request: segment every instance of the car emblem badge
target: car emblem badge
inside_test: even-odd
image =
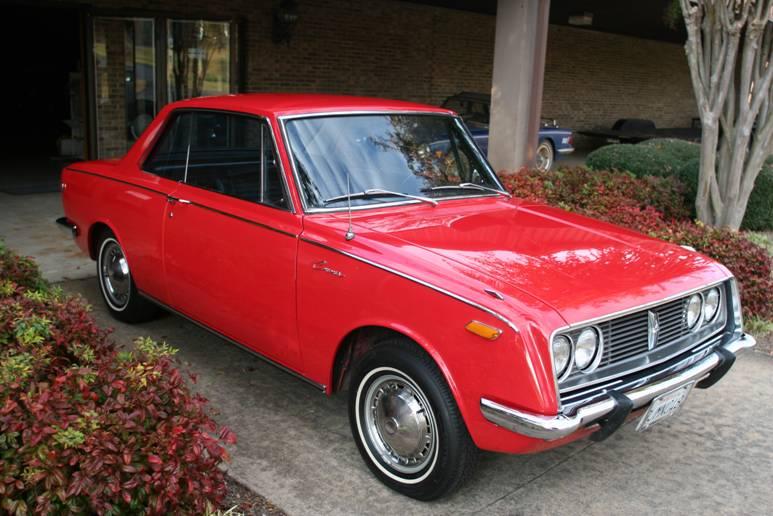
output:
[[[648,311],[648,349],[653,350],[657,344],[658,336],[660,328],[659,321],[657,313],[652,311]]]

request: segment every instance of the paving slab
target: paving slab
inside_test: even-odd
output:
[[[67,229],[56,224],[55,220],[63,215],[60,193],[35,194],[31,195],[11,195],[0,192],[0,239],[4,240],[7,246],[24,255],[35,257],[40,267],[43,277],[50,281],[58,281],[88,277],[95,274],[95,264],[75,246]]]

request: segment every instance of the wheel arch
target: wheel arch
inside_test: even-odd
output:
[[[543,142],[548,142],[552,148],[555,156],[556,150],[556,144],[553,138],[549,135],[544,135],[546,136],[540,136],[538,140],[538,145],[542,143]]]
[[[375,324],[360,325],[348,332],[339,342],[332,363],[330,380],[328,384],[328,394],[333,394],[346,389],[348,385],[351,368],[357,358],[386,338],[397,337],[406,339],[431,358],[441,372],[456,400],[458,407],[462,405],[456,385],[448,368],[437,349],[419,334],[404,327],[377,323]]]
[[[105,231],[112,232],[120,244],[121,239],[113,226],[107,221],[100,221],[93,222],[89,227],[87,236],[88,250],[89,255],[92,260],[96,260],[98,251],[98,237]]]

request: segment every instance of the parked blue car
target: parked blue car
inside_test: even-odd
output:
[[[476,142],[485,155],[488,149],[488,126],[490,118],[489,110],[491,99],[490,95],[471,92],[462,92],[447,98],[443,103],[442,107],[455,111],[462,117],[469,128]],[[539,134],[535,165],[538,170],[546,171],[551,169],[558,156],[564,155],[574,152],[572,130],[559,127],[556,121],[543,118]]]

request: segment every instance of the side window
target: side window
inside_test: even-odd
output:
[[[286,195],[268,124],[255,117],[218,112],[193,111],[179,114],[145,164],[145,170],[198,187],[253,202],[266,204],[280,208],[287,208]],[[180,125],[182,136],[173,135],[176,123]],[[173,167],[176,173],[173,178],[167,171]]]
[[[144,163],[143,168],[146,171],[174,181],[183,181],[184,177],[188,147],[190,143],[191,135],[192,113],[176,113],[165,129],[158,143]]]

